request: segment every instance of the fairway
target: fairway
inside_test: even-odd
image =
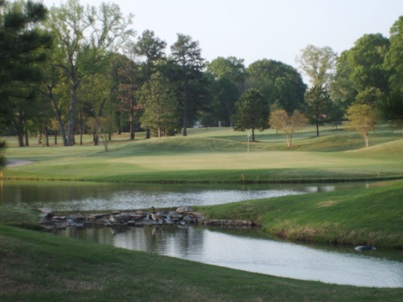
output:
[[[355,140],[361,143],[361,138],[345,131],[325,130],[320,138],[314,135],[313,128],[296,136],[294,148],[284,148],[284,142],[279,135],[269,130],[260,135],[261,142],[250,143],[244,142],[244,134],[228,128],[216,129],[194,129],[187,138],[179,136],[159,139],[128,141],[119,137],[113,139],[109,145],[109,152],[105,152],[102,146],[94,146],[89,143],[83,146],[65,147],[56,146],[45,148],[41,146],[22,148],[11,146],[7,149],[6,156],[13,160],[30,160],[34,162],[30,165],[9,167],[4,173],[4,177],[11,179],[40,179],[148,182],[267,182],[342,181],[398,178],[403,177],[403,139],[393,131],[385,129],[373,138],[374,145],[369,148],[348,148]]]

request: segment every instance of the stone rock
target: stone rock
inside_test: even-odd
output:
[[[182,213],[187,213],[192,211],[192,208],[190,207],[180,207],[176,209],[176,212],[179,213],[184,214]]]

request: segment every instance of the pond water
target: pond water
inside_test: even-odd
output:
[[[369,187],[368,183],[304,185],[300,184],[286,185],[275,185],[271,184],[259,185],[181,185],[135,184],[76,182],[67,182],[5,181],[0,184],[0,206],[12,206],[36,208],[47,207],[60,211],[87,211],[110,210],[128,210],[149,208],[153,206],[157,208],[163,208],[183,206],[220,204],[245,200],[301,194],[312,192],[332,191],[357,187]]]
[[[374,287],[403,287],[403,254],[399,251],[390,250],[365,252],[356,252],[353,247],[320,246],[295,244],[271,238],[257,230],[246,229],[230,230],[216,228],[190,227],[183,229],[168,226],[161,230],[151,227],[135,227],[122,229],[102,228],[92,228],[82,229],[70,228],[58,232],[59,235],[83,239],[127,249],[148,252],[220,266],[283,277],[305,280],[312,280],[335,284]]]
[[[277,276],[306,280],[316,280],[329,283],[374,287],[403,287],[403,253],[399,251],[378,250],[369,252],[356,252],[353,247],[314,246],[297,244],[276,240],[256,230],[229,230],[213,228],[191,227],[184,229],[166,226],[162,232],[150,227],[138,228],[134,227],[120,230],[105,227],[82,229],[70,228],[59,232],[60,235],[84,239],[128,249],[144,251],[221,266]],[[128,210],[156,207],[169,207],[216,204],[246,200],[312,192],[340,190],[355,187],[369,187],[370,184],[357,183],[353,184],[287,185],[261,185],[257,186],[225,185],[210,186],[168,185],[146,185],[55,182],[29,182],[11,181],[2,183],[0,187],[0,206],[37,208],[42,207],[51,207],[57,210],[75,211]]]

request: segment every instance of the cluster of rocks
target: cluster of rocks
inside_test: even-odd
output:
[[[186,227],[189,225],[200,225],[226,227],[253,227],[257,225],[254,222],[241,220],[206,219],[198,212],[193,211],[191,207],[180,207],[173,211],[155,212],[154,208],[151,212],[141,210],[135,211],[116,212],[106,213],[77,214],[57,215],[53,209],[47,208],[40,209],[40,220],[39,222],[46,231],[62,230],[71,227],[79,228],[92,227],[101,227],[105,226],[112,227],[139,227],[148,226],[171,225],[175,225],[179,227]]]

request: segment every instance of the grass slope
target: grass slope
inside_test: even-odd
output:
[[[403,193],[403,181],[394,181],[366,189],[356,189],[327,192],[249,201],[211,206],[206,206],[198,208],[209,218],[236,219],[255,221],[268,233],[294,240],[347,244],[351,245],[368,244],[386,247],[403,248],[403,203],[402,199]]]
[[[0,301],[11,301],[170,301],[321,301],[400,301],[403,289],[382,289],[341,286],[279,278],[206,265],[194,262],[139,252],[130,251],[84,241],[66,238],[0,225]]]

